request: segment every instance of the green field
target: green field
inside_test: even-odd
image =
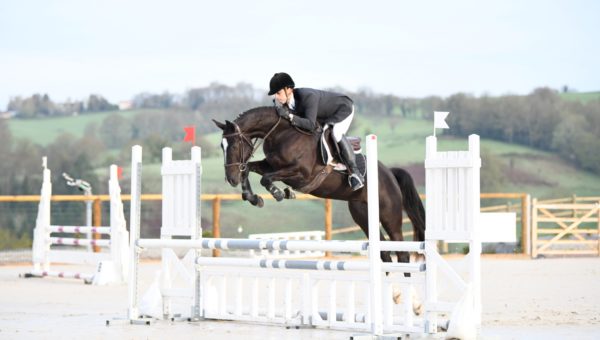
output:
[[[580,196],[596,196],[600,194],[600,176],[576,169],[554,154],[518,145],[483,139],[481,147],[483,156],[482,179],[488,170],[485,157],[494,156],[501,169],[496,175],[498,183],[492,190],[484,187],[481,191],[524,192],[543,198],[569,196],[573,194]],[[224,202],[222,212],[222,235],[226,237],[242,236],[251,233],[297,230],[323,230],[323,206],[321,201],[276,202],[270,199],[261,210],[244,202]],[[428,121],[413,119],[396,120],[394,126],[384,119],[373,119],[362,116],[355,121],[350,133],[364,138],[366,134],[375,133],[379,136],[379,159],[388,166],[407,167],[416,178],[419,190],[423,191],[422,180],[422,173],[425,148],[425,138],[432,133],[432,124]],[[14,137],[33,139],[37,143],[45,145],[62,132],[81,136],[87,123],[99,122],[111,113],[101,113],[81,116],[29,121],[11,120],[10,127]],[[222,155],[218,153],[203,159],[203,175],[202,184],[204,193],[240,193],[240,188],[233,188],[225,182]],[[160,164],[144,164],[143,193],[160,193]],[[467,139],[442,135],[443,130],[437,130],[439,150],[467,150]],[[334,227],[343,227],[353,224],[343,202],[335,202],[334,207]],[[216,132],[203,136],[212,144],[218,146],[221,139],[220,133]],[[256,193],[267,193],[259,184],[259,176],[253,175],[251,181]],[[211,206],[207,202],[203,209],[204,217],[211,219]],[[139,112],[135,111],[118,112],[127,118]],[[98,169],[98,173],[107,176],[106,166]],[[125,169],[126,178],[129,169]],[[242,229],[242,235],[237,232]]]
[[[594,174],[576,169],[554,154],[518,145],[483,139],[481,147],[483,153],[497,156],[500,161],[525,177],[525,181],[513,183],[508,179],[503,185],[504,191],[527,191],[539,196],[572,194],[587,195],[600,192],[600,178]],[[363,116],[356,119],[349,134],[364,137],[370,133],[376,133],[379,137],[379,159],[389,166],[405,166],[422,164],[424,158],[425,138],[432,133],[432,124],[428,121],[417,119],[396,119],[395,124],[391,124],[385,119],[365,117]],[[41,145],[46,145],[63,132],[78,136],[83,135],[87,124],[100,122],[115,111],[70,117],[30,120],[9,120],[9,127],[16,138],[27,138]],[[206,192],[234,192],[239,191],[223,183],[223,162],[219,154],[204,159],[204,179]],[[443,135],[443,130],[438,130],[439,150],[467,150],[467,138],[459,138]],[[221,138],[220,133],[214,132],[203,137],[212,144],[218,146]],[[132,117],[142,111],[118,111],[125,117]],[[114,155],[117,150],[108,150]],[[481,172],[486,171],[485,163]],[[259,152],[255,157],[261,157]]]
[[[52,142],[60,135],[66,133],[80,138],[84,135],[86,127],[90,124],[95,123],[100,125],[103,120],[110,115],[114,114],[118,114],[126,118],[130,118],[143,111],[135,110],[129,111],[112,111],[84,114],[76,116],[57,117],[42,119],[10,119],[9,126],[14,137],[30,139],[33,143],[41,145],[46,145]]]
[[[564,99],[575,101],[579,101],[583,103],[585,103],[592,100],[600,100],[600,92],[587,92],[581,93],[575,92],[573,93],[561,93],[560,96]]]

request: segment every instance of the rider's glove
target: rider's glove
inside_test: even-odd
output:
[[[279,116],[285,119],[289,119],[289,116],[291,112],[289,112],[288,108],[284,106],[278,106],[277,105],[276,110]]]

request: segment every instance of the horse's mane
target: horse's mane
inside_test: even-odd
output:
[[[258,107],[252,108],[246,111],[241,112],[236,119],[236,121],[240,119],[242,119],[246,117],[246,115],[253,114],[257,112],[257,111],[261,111],[270,109],[274,109],[274,107],[272,106],[262,106]]]

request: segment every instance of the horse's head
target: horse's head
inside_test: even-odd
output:
[[[237,124],[227,120],[224,124],[213,119],[213,121],[223,132],[221,145],[224,155],[224,161],[226,180],[234,187],[238,185],[242,179],[242,175],[247,169],[247,163],[253,152],[254,146],[251,140],[245,135],[243,133]]]
[[[241,113],[233,122],[226,120],[224,124],[213,119],[213,122],[223,131],[221,147],[224,153],[224,157],[226,180],[234,187],[240,183],[244,174],[247,170],[247,163],[261,143],[251,141],[260,139],[265,140],[273,133],[282,120],[277,113],[274,107],[257,107]]]

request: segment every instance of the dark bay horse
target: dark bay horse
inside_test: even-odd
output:
[[[346,174],[332,170],[322,160],[318,153],[319,134],[307,133],[292,126],[289,121],[279,117],[274,107],[258,107],[242,113],[232,122],[221,123],[213,120],[217,126],[223,130],[222,146],[224,154],[226,179],[233,187],[242,184],[242,198],[257,206],[263,206],[262,198],[253,193],[248,179],[249,171],[262,175],[261,184],[279,201],[285,198],[292,198],[293,194],[289,189],[283,191],[274,185],[274,181],[280,181],[299,191],[311,194],[318,197],[347,201],[351,216],[368,237],[367,192],[368,181],[364,187],[356,191],[352,191],[348,184]],[[424,241],[425,215],[423,206],[411,176],[405,170],[398,168],[388,168],[379,161],[378,167],[379,185],[380,222],[392,241],[402,241],[402,209],[406,212],[413,225],[415,241]],[[265,159],[258,161],[248,161],[260,145],[258,140],[262,141]],[[397,252],[399,262],[409,262],[409,253]],[[382,252],[382,261],[392,262],[390,252]],[[379,236],[383,239],[381,231]]]

